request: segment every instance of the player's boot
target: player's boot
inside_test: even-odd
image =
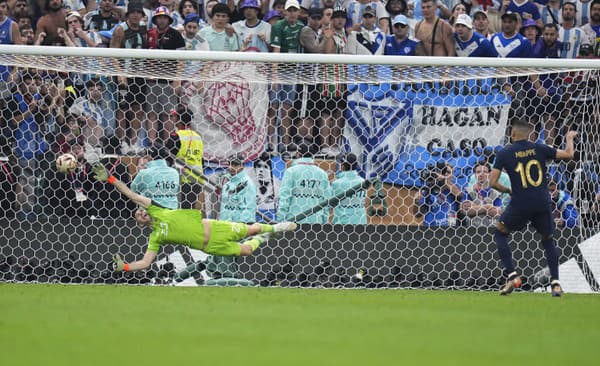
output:
[[[278,223],[273,226],[273,230],[275,233],[292,231],[296,230],[297,226],[297,224],[293,222],[280,222],[282,223]]]
[[[520,288],[522,283],[520,276],[515,272],[514,272],[510,274],[506,283],[500,290],[500,295],[508,295],[513,292],[515,288]]]
[[[551,293],[553,297],[561,297],[561,296],[563,292],[562,288],[558,280],[553,280],[551,283]]]

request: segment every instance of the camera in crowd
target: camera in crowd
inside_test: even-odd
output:
[[[447,175],[449,172],[449,167],[444,161],[439,161],[434,164],[428,164],[428,166],[420,172],[420,178],[423,183],[423,189],[427,191],[427,193],[431,193],[436,194],[443,187],[444,183],[444,179],[439,177],[442,175]]]

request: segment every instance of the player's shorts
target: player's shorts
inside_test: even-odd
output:
[[[206,254],[221,256],[240,256],[240,245],[239,241],[247,237],[247,225],[245,224],[226,221],[210,220],[210,236],[209,241],[204,251]]]
[[[520,231],[530,222],[539,234],[544,238],[551,236],[553,234],[555,227],[551,206],[549,204],[546,208],[530,209],[515,208],[513,205],[509,204],[500,217],[498,221],[502,223],[511,231]]]

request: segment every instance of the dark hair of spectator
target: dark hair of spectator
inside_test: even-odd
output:
[[[595,5],[600,5],[600,0],[593,0],[590,5],[590,9]]]
[[[217,3],[213,8],[210,15],[212,19],[215,15],[220,13],[222,14],[226,14],[229,18],[231,15],[231,11],[227,5],[222,3]]]
[[[407,5],[406,0],[388,0],[385,6],[386,11],[389,13],[391,17],[395,15],[402,14],[404,14],[407,10]],[[393,2],[398,2],[402,4],[402,7],[399,13],[397,14],[392,14],[391,8],[390,7],[390,3],[392,3]]]
[[[273,10],[276,6],[283,6],[281,7],[285,6],[285,4],[286,0],[275,0],[272,6]]]
[[[552,28],[558,32],[559,30],[558,26],[554,23],[548,23],[544,25],[544,29],[548,28]]]
[[[5,2],[8,3],[8,0],[0,0],[0,4],[1,3]]]
[[[24,24],[19,27],[20,34],[21,33],[26,30],[32,30],[33,32],[33,29],[31,25],[29,24]],[[1,1],[3,0],[0,0]]]
[[[568,1],[563,3],[562,8],[564,9],[565,6],[570,5],[574,8],[575,12],[577,12],[577,7],[575,3],[573,2]]]
[[[486,160],[481,160],[474,164],[474,165],[472,169],[472,174],[475,174],[476,170],[477,167],[482,166],[487,167],[488,172],[492,171],[491,170],[491,167],[488,161]]]
[[[194,12],[198,14],[200,13],[199,10],[198,3],[194,0],[183,0],[179,2],[179,4],[178,8],[179,14],[182,14],[183,12],[183,8],[186,3],[191,3],[193,6],[195,10]]]

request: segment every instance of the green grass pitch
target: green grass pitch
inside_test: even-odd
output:
[[[0,353],[3,365],[245,365],[498,365],[599,365],[598,343],[600,339],[600,296],[567,294],[560,298],[553,298],[548,294],[517,293],[504,298],[493,292],[394,290],[342,290],[263,288],[201,288],[83,285],[79,286],[4,284],[0,286]]]

